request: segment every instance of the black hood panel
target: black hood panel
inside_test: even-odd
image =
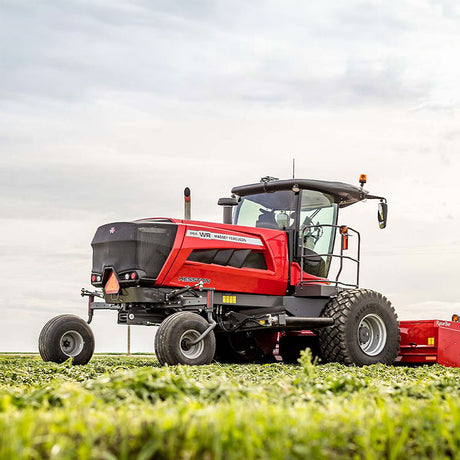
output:
[[[93,251],[93,273],[103,273],[105,267],[113,267],[117,273],[136,270],[144,273],[146,278],[157,278],[158,275],[171,251],[177,231],[177,225],[167,222],[156,223],[117,222],[104,225],[98,228],[91,244]]]

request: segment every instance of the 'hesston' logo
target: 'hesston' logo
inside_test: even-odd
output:
[[[203,282],[203,284],[210,284],[212,280],[205,278],[190,277],[184,276],[180,276],[178,279],[178,281],[182,282],[191,283],[198,283]]]
[[[187,230],[186,236],[209,240],[215,240],[231,242],[242,244],[252,245],[259,246],[263,246],[263,242],[259,238],[255,238],[236,235],[233,235],[203,231]]]

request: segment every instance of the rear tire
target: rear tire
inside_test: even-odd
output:
[[[61,363],[71,358],[73,364],[78,365],[87,364],[93,355],[95,343],[94,336],[88,324],[80,318],[74,315],[65,314],[57,316],[46,323],[41,332],[39,338],[39,351],[43,360],[57,363]]]
[[[210,364],[214,356],[216,347],[216,342],[213,330],[201,341],[195,345],[189,346],[188,342],[192,341],[198,338],[209,326],[208,322],[198,314],[190,312],[177,312],[167,317],[160,325],[155,336],[155,353],[161,365],[167,364],[170,365],[182,364],[191,365],[197,365]]]
[[[334,325],[316,330],[319,337],[322,359],[327,362],[337,362],[345,364],[368,365],[379,363],[392,364],[395,360],[399,351],[400,333],[396,314],[390,302],[381,294],[371,290],[355,289],[344,291],[330,301],[326,306],[322,316],[334,318]]]

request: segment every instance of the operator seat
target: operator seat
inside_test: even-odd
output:
[[[326,263],[322,257],[317,254],[314,250],[304,246],[303,251],[304,256],[304,260],[303,265],[304,271],[312,275],[322,277],[327,277],[327,268]],[[308,216],[306,216],[301,226],[301,232],[306,227],[314,226],[313,220]]]
[[[327,268],[324,259],[320,256],[315,251],[305,248],[303,250],[304,255],[304,259],[303,266],[304,271],[312,275],[327,278]]]
[[[257,220],[255,226],[261,228],[275,229],[279,229],[279,227],[274,216],[273,212],[264,210],[265,209],[260,208],[261,214],[259,215]]]

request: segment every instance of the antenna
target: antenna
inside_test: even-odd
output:
[[[292,161],[292,169],[293,173],[292,177],[294,180],[295,176],[295,158],[293,158]]]

